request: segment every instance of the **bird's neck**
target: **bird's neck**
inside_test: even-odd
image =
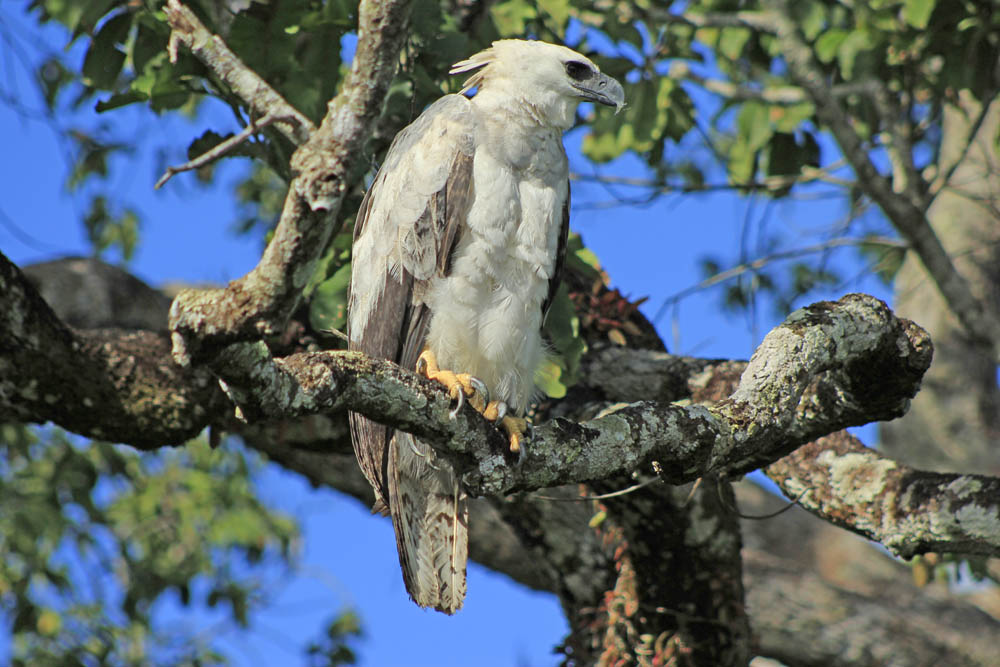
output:
[[[502,118],[507,122],[529,126],[533,125],[543,128],[564,131],[570,128],[573,124],[578,101],[549,91],[533,92],[518,89],[512,84],[491,81],[489,86],[485,86],[476,93],[473,102],[481,111],[495,118]]]

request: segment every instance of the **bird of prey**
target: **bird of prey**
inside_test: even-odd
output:
[[[524,456],[526,425],[523,415],[534,391],[534,373],[546,354],[541,334],[543,319],[558,283],[568,229],[569,179],[562,134],[574,124],[578,102],[589,101],[620,108],[625,104],[622,86],[587,58],[566,47],[535,41],[503,40],[452,67],[451,74],[473,72],[460,94],[444,95],[397,135],[359,210],[355,227],[348,321],[349,348],[392,361],[446,384],[454,400],[468,402],[508,433],[511,451]],[[406,589],[417,604],[452,614],[461,607],[466,590],[467,500],[456,469],[424,442],[351,413],[352,440],[359,464],[376,493],[375,511],[391,514]]]

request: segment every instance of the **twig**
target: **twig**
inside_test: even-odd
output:
[[[722,13],[709,12],[705,13],[674,13],[668,10],[656,8],[649,8],[643,12],[654,24],[679,24],[697,28],[711,27],[716,28],[745,28],[764,33],[774,33],[777,29],[769,12],[759,11],[742,11]]]
[[[154,185],[154,189],[159,189],[177,173],[197,169],[211,162],[220,158],[241,143],[245,141],[259,130],[277,122],[285,122],[294,123],[297,119],[289,116],[273,114],[269,114],[257,121],[252,120],[242,131],[217,145],[199,156],[180,165],[168,167],[163,175]]]
[[[670,78],[690,81],[708,91],[730,100],[739,101],[758,101],[773,105],[788,106],[813,102],[803,89],[797,86],[788,85],[757,89],[746,87],[730,81],[705,77],[694,72],[688,62],[676,61],[669,66],[668,74]],[[870,95],[882,87],[880,82],[873,80],[840,84],[831,88],[831,94],[837,98],[853,95]]]
[[[799,174],[774,176],[768,177],[762,180],[737,183],[718,183],[674,185],[649,179],[584,174],[577,172],[570,172],[570,179],[582,182],[593,182],[609,185],[620,185],[644,188],[653,188],[659,193],[671,193],[675,192],[685,194],[737,190],[766,191],[783,189],[798,184],[821,182],[841,187],[852,187],[856,185],[855,181],[834,176],[833,172],[847,166],[846,161],[840,160],[822,168],[803,166]]]
[[[670,305],[694,293],[714,286],[750,271],[756,271],[772,263],[804,255],[825,251],[833,248],[869,244],[905,249],[910,248],[907,243],[887,237],[870,237],[864,238],[843,237],[833,239],[817,244],[774,253],[748,262],[744,262],[724,271],[715,274],[694,285],[683,289],[665,298],[662,304],[652,319],[653,323],[657,323]]]
[[[539,494],[532,494],[530,498],[540,499],[549,501],[568,502],[575,502],[599,500],[609,499],[626,495],[641,489],[654,483],[660,481],[658,477],[654,477],[644,481],[616,491],[597,495],[586,495],[570,497],[558,497]]]

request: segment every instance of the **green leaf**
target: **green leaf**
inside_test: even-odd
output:
[[[728,168],[732,181],[738,184],[751,182],[755,174],[759,150],[764,147],[772,136],[773,130],[770,122],[768,106],[755,102],[748,102],[741,108],[737,118],[737,136],[729,150]]]
[[[536,373],[534,382],[551,398],[563,398],[568,388],[579,380],[579,362],[587,347],[579,333],[579,321],[564,282],[557,291],[547,314],[543,327],[545,335],[558,356],[547,360]]]
[[[540,9],[551,17],[556,22],[557,26],[560,31],[564,30],[571,14],[571,9],[569,0],[538,0],[538,5]]]
[[[490,9],[490,12],[497,29],[502,37],[524,37],[527,23],[537,18],[537,11],[533,3],[522,0],[508,0],[494,4]]]
[[[935,0],[904,0],[902,12],[902,18],[911,26],[920,30],[925,29],[928,25],[930,17],[933,12],[935,5]]]
[[[841,29],[833,28],[826,31],[817,39],[814,47],[817,58],[824,63],[830,63],[837,55],[839,47],[847,37],[849,33]]]
[[[779,132],[774,134],[768,146],[767,176],[792,176],[799,173],[801,164],[798,153],[798,147],[793,134]]]
[[[814,40],[819,34],[827,23],[828,19],[826,7],[820,2],[813,0],[800,0],[793,5],[796,15],[796,19],[806,39],[810,41]]]
[[[870,242],[859,245],[859,251],[867,264],[872,265],[874,273],[887,285],[891,285],[896,275],[901,268],[906,256],[906,249],[895,246],[888,246],[882,243]]]
[[[859,29],[849,33],[840,44],[837,50],[837,60],[844,78],[849,79],[853,78],[855,65],[858,56],[875,48],[878,42],[876,37],[867,30]]]
[[[546,359],[542,364],[535,372],[534,381],[537,387],[549,397],[557,399],[565,397],[567,390],[567,385],[560,379],[563,371],[560,364],[550,359]]]
[[[101,113],[139,102],[147,100],[148,96],[146,94],[133,90],[124,93],[114,94],[106,100],[99,100],[94,107],[97,112]]]
[[[66,68],[58,58],[53,57],[48,59],[38,68],[36,76],[41,86],[46,105],[50,111],[54,110],[59,93],[69,84],[75,80],[75,75]]]
[[[731,60],[736,60],[741,57],[744,48],[751,35],[750,29],[741,28],[723,28],[720,33],[717,45],[718,50],[722,55]]]
[[[155,28],[147,25],[148,21],[138,20],[135,36],[131,43],[129,51],[131,66],[136,74],[143,72],[151,60],[160,53],[165,53],[167,42],[167,36]]]
[[[770,118],[776,131],[781,132],[793,132],[798,129],[801,124],[807,120],[811,119],[815,113],[815,109],[812,103],[805,102],[799,104],[784,106],[772,107],[770,114]]]
[[[309,309],[310,324],[317,331],[343,330],[346,324],[347,289],[350,281],[351,264],[345,264],[338,269],[332,277],[319,284],[313,293]]]
[[[133,16],[128,12],[121,12],[108,19],[92,39],[84,60],[82,68],[83,82],[97,89],[109,89],[114,86],[125,62],[125,53],[121,48],[131,26]]]
[[[762,104],[755,102],[747,102],[741,109],[737,119],[737,127],[739,134],[750,150],[757,150],[763,147],[771,137],[773,131],[771,126],[769,108]]]
[[[78,4],[84,7],[77,24],[72,27],[74,39],[82,33],[92,33],[95,27],[99,24],[101,19],[116,6],[123,4],[123,0],[89,0],[88,2],[74,3],[71,2],[67,4]]]

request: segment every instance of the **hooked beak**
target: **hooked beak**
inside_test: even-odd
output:
[[[617,114],[625,105],[623,88],[618,81],[611,77],[602,73],[598,73],[583,81],[575,82],[571,84],[579,93],[582,99],[608,106],[614,106]]]

